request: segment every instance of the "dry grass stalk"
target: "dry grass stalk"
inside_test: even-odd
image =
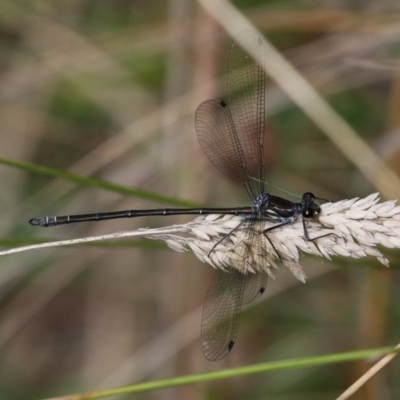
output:
[[[307,221],[307,227],[310,238],[319,238],[311,241],[306,241],[301,218],[291,224],[269,231],[267,237],[261,232],[277,223],[269,221],[260,221],[255,224],[250,242],[245,236],[249,233],[245,222],[238,228],[244,217],[225,215],[214,215],[202,216],[186,224],[154,229],[141,229],[129,232],[117,232],[110,235],[106,235],[33,245],[2,251],[0,255],[4,255],[47,247],[52,247],[138,236],[144,236],[152,239],[165,241],[170,248],[176,251],[186,251],[190,249],[200,260],[217,268],[226,269],[237,266],[249,272],[266,271],[273,277],[272,271],[280,261],[292,271],[296,278],[304,282],[306,277],[299,261],[302,252],[331,259],[335,255],[356,258],[371,256],[376,257],[383,265],[388,266],[389,262],[377,248],[378,245],[389,248],[400,248],[400,207],[393,201],[379,202],[379,194],[375,193],[361,199],[356,198],[323,204],[318,219]],[[234,262],[241,257],[246,257],[246,262],[241,263]],[[252,243],[251,249],[247,243]]]

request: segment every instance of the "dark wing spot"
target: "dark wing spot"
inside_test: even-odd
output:
[[[233,340],[231,340],[228,345],[228,351],[230,352],[232,349],[235,343]]]
[[[265,287],[261,287],[259,291],[260,294],[263,294],[264,293],[266,288]]]
[[[220,102],[220,105],[225,108],[227,105],[222,99]]]

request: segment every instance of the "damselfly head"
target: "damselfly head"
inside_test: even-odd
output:
[[[303,218],[309,218],[307,219],[313,218],[320,213],[321,210],[319,205],[315,202],[315,198],[314,194],[310,192],[307,192],[303,194],[302,201],[302,214]]]

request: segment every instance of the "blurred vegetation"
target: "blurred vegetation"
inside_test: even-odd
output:
[[[319,355],[396,344],[400,335],[398,292],[400,286],[398,252],[386,252],[392,267],[387,270],[368,258],[352,263],[338,257],[330,262],[304,256],[301,261],[309,278],[305,286],[281,268],[262,302],[243,312],[238,341],[231,355],[217,363],[206,362],[200,344],[201,308],[212,271],[190,254],[177,254],[161,245],[122,244],[51,249],[3,258],[0,270],[0,399],[34,399],[275,360]],[[227,180],[211,165],[198,144],[194,128],[194,110],[203,100],[224,95],[230,38],[198,3],[187,0],[153,1],[4,1],[0,2],[0,94],[1,158],[31,163],[162,195],[173,200],[216,206],[249,204],[242,188]],[[263,33],[395,172],[400,173],[399,84],[400,7],[397,1],[369,2],[331,0],[317,1],[233,1],[234,5]],[[162,226],[185,221],[188,217],[129,220],[41,230],[26,223],[33,216],[158,207],[169,203],[167,198],[157,203],[149,193],[136,197],[18,169],[3,164],[1,170],[2,245],[52,238],[58,240],[150,226]],[[377,190],[363,175],[271,80],[267,90],[266,158],[268,183],[298,194],[309,191],[331,200],[367,195]],[[141,399],[330,399],[336,397],[371,365],[365,361],[323,367],[283,371],[137,395]],[[400,396],[397,359],[352,398],[358,399],[394,399]]]

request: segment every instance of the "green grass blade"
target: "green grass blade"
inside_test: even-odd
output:
[[[400,350],[394,350],[393,347],[378,348],[326,355],[320,356],[269,362],[242,367],[227,369],[200,374],[179,377],[163,380],[142,383],[110,389],[95,391],[68,396],[54,398],[53,400],[80,400],[95,399],[118,395],[145,392],[205,382],[261,373],[280,370],[284,370],[296,368],[312,367],[336,363],[352,361],[367,358],[381,356],[390,353],[398,353]]]
[[[49,177],[57,178],[83,185],[88,186],[96,187],[113,192],[157,202],[182,207],[198,207],[199,204],[170,197],[161,195],[157,193],[143,190],[135,188],[131,188],[106,181],[94,178],[83,177],[69,172],[53,168],[38,165],[30,163],[0,158],[0,163],[12,167]]]

